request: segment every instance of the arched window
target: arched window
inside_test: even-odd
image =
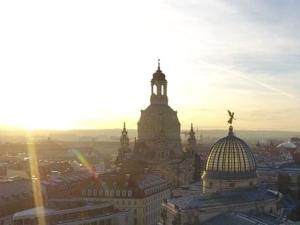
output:
[[[157,95],[157,85],[153,85],[153,94]]]

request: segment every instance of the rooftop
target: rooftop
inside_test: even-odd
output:
[[[250,212],[246,213],[238,212],[233,212],[229,213],[226,213],[213,218],[204,223],[203,225],[242,225],[240,224],[247,225],[286,225],[291,224],[293,223],[289,222],[284,218],[279,218],[271,215],[265,214],[255,214]]]
[[[254,188],[246,190],[236,190],[220,192],[215,193],[203,194],[202,196],[196,197],[192,196],[175,198],[167,200],[168,204],[171,204],[180,209],[185,210],[194,209],[207,208],[215,206],[221,206],[225,205],[245,203],[249,202],[267,200],[276,199],[278,196],[277,192],[274,192],[263,187],[257,187],[259,188]]]

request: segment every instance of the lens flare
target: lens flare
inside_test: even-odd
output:
[[[96,175],[95,167],[91,165],[88,161],[80,151],[76,149],[72,149],[72,152],[83,166],[92,174],[95,179]]]
[[[27,149],[29,157],[29,163],[31,176],[33,192],[35,207],[40,207],[42,213],[38,213],[37,220],[38,218],[38,224],[41,225],[46,225],[45,215],[44,208],[44,202],[40,177],[38,166],[38,162],[35,145],[34,143],[27,142]],[[28,140],[30,140],[32,135],[28,134],[28,135]]]

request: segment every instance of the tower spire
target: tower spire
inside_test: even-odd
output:
[[[191,122],[191,127],[189,132],[188,135],[189,135],[188,138],[188,149],[191,154],[193,154],[195,152],[197,140],[196,141],[195,133],[193,128],[193,124]]]
[[[123,128],[121,132],[120,143],[120,147],[118,153],[118,160],[122,160],[126,158],[126,154],[130,153],[131,151],[131,149],[129,147],[129,141],[128,132],[126,128],[126,124],[124,121],[123,126]]]
[[[158,70],[160,70],[160,59],[158,57]]]

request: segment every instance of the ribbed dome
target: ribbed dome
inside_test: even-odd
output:
[[[160,68],[159,66],[157,70],[153,75],[153,80],[157,80],[166,81],[165,76],[165,75],[160,69]]]
[[[211,150],[207,161],[205,174],[208,178],[229,179],[240,179],[247,178],[256,177],[256,163],[252,152],[249,146],[242,140],[233,135],[232,126],[230,130],[228,136],[221,139],[214,144]]]

